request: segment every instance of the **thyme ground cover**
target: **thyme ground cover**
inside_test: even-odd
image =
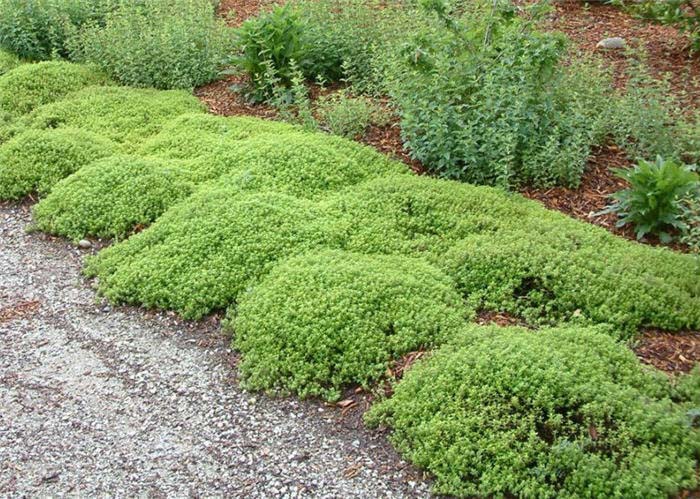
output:
[[[283,124],[247,118],[221,118],[205,114],[200,103],[188,92],[125,88],[74,79],[42,96],[25,99],[54,66],[35,64],[29,72],[23,65],[0,76],[0,89],[13,87],[22,104],[0,101],[0,196],[4,201],[35,193],[41,199],[34,209],[36,228],[76,239],[90,235],[119,240],[87,261],[86,274],[97,278],[98,291],[112,301],[173,310],[193,320],[216,311],[227,311],[225,325],[242,357],[243,382],[251,389],[337,399],[350,383],[371,387],[401,355],[417,350],[433,351],[368,415],[370,422],[394,427],[393,441],[401,452],[437,477],[437,491],[463,496],[512,494],[527,497],[619,495],[664,497],[696,484],[694,471],[700,446],[694,418],[700,399],[700,374],[671,382],[640,364],[623,341],[645,326],[675,331],[700,328],[700,282],[693,257],[627,241],[503,190],[411,175],[407,168],[361,145]],[[507,312],[542,330],[480,328],[471,324],[477,310]],[[92,74],[87,66],[67,66],[72,75]]]

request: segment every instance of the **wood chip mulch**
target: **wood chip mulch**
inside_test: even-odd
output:
[[[598,54],[612,67],[617,86],[624,86],[626,80],[627,56],[624,50],[605,50],[595,47],[603,38],[618,37],[624,38],[629,48],[634,50],[641,49],[646,53],[645,61],[654,76],[660,76],[667,73],[672,75],[671,85],[675,93],[688,103],[698,104],[700,100],[700,57],[691,55],[689,48],[689,38],[675,27],[662,25],[636,18],[616,6],[581,2],[577,0],[554,2],[555,10],[549,21],[549,28],[565,33],[582,52]]]
[[[260,12],[272,9],[276,4],[281,3],[273,0],[221,0],[217,10],[219,16],[225,19],[228,25],[235,27],[239,26],[247,19],[256,15]]]
[[[700,332],[671,333],[649,329],[642,334],[635,345],[634,350],[638,357],[644,362],[668,373],[675,374],[681,372],[689,372],[700,360]]]

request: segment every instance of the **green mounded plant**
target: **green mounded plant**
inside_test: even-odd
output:
[[[135,228],[148,226],[173,204],[187,197],[193,192],[195,185],[191,180],[191,171],[179,161],[135,156],[117,155],[96,161],[82,168],[72,175],[55,185],[50,195],[40,201],[33,209],[35,228],[49,233],[62,235],[76,241],[88,235],[111,238],[121,238],[126,236]]]
[[[68,56],[67,40],[83,25],[92,22],[101,22],[105,15],[122,0],[0,0],[0,47],[25,59],[35,61]]]
[[[615,334],[624,337],[633,336],[640,327],[651,326],[669,330],[696,328],[700,321],[700,287],[696,265],[690,256],[659,252],[650,253],[647,248],[623,243],[606,235],[573,231],[560,234],[561,228],[547,222],[541,225],[538,233],[533,225],[528,229],[514,229],[495,237],[486,234],[473,236],[457,244],[443,258],[443,269],[455,279],[462,294],[478,308],[506,312],[525,319],[530,324],[547,324],[568,323],[591,324],[609,323],[615,326]]]
[[[680,241],[684,244],[698,257],[699,273],[700,275],[700,185],[695,190],[691,191],[681,199],[680,204],[681,211],[680,220],[683,227],[681,234]]]
[[[86,265],[86,274],[99,277],[100,289],[110,300],[175,310],[188,318],[199,318],[214,310],[227,308],[246,289],[270,270],[276,261],[320,246],[327,236],[319,227],[321,211],[310,202],[277,193],[241,195],[239,188],[206,188],[170,209],[147,230],[103,251]]]
[[[408,175],[375,179],[329,197],[324,203],[331,220],[326,224],[345,250],[364,253],[387,253],[423,257],[439,266],[455,279],[465,298],[477,308],[510,312],[534,324],[572,321],[615,324],[627,336],[641,326],[652,326],[673,330],[698,327],[700,323],[700,284],[692,257],[628,243],[602,229],[576,221],[516,195],[508,195],[495,189]]]
[[[317,105],[316,110],[321,129],[337,135],[353,139],[362,138],[370,125],[385,126],[389,120],[390,113],[369,98],[361,96],[351,96],[346,92],[341,91],[320,98]]]
[[[39,229],[76,240],[89,235],[123,238],[137,226],[142,228],[150,224],[168,208],[189,195],[203,182],[217,180],[215,185],[226,187],[230,192],[237,191],[239,196],[249,193],[272,191],[303,197],[313,198],[383,173],[409,173],[406,168],[359,144],[331,139],[319,134],[303,134],[287,128],[284,143],[276,136],[265,133],[235,140],[221,140],[219,146],[191,159],[171,159],[186,156],[177,143],[172,154],[159,143],[160,157],[116,156],[89,165],[56,186],[54,193],[37,205],[34,215]],[[236,133],[233,121],[225,136],[230,137],[243,136],[251,131],[244,126]],[[190,115],[185,122],[201,122]],[[334,169],[328,170],[328,164],[334,164]]]
[[[158,134],[146,140],[138,149],[138,154],[145,155],[154,155],[177,159],[192,159],[207,156],[218,156],[218,150],[222,156],[231,149],[235,149],[237,142],[251,137],[267,134],[281,135],[299,130],[287,124],[242,116],[224,117],[206,113],[191,113],[179,116],[168,122]]]
[[[650,233],[659,236],[662,242],[669,242],[673,239],[669,230],[683,230],[685,226],[681,219],[681,198],[697,187],[700,180],[697,174],[684,165],[658,156],[653,163],[642,160],[632,169],[615,169],[616,174],[629,183],[630,187],[614,194],[615,203],[601,213],[615,212],[620,216],[618,226],[633,224],[638,240]]]
[[[510,328],[470,326],[462,335],[413,367],[396,386],[393,397],[374,406],[365,418],[372,425],[383,423],[394,429],[390,438],[404,457],[436,476],[435,492],[460,497],[500,497],[505,496],[543,498],[566,497],[668,497],[696,486],[696,458],[700,449],[700,437],[691,417],[698,392],[689,394],[673,388],[666,377],[646,369],[628,348],[595,329],[573,327],[538,331]]]
[[[151,0],[147,2],[123,2],[100,22],[84,26],[71,41],[71,57],[77,60],[94,63],[119,82],[126,85],[164,89],[189,89],[216,79],[232,47],[232,34],[223,21],[217,18],[211,0]]]
[[[13,54],[0,49],[0,77],[4,74],[22,64],[21,60]]]
[[[424,3],[442,23],[442,29],[418,32],[410,43],[404,44],[402,53],[388,71],[388,87],[401,120],[402,135],[411,155],[440,176],[474,183],[510,186],[524,184],[577,186],[593,145],[601,140],[601,117],[594,113],[607,99],[603,77],[591,66],[582,74],[569,71],[563,64],[566,54],[566,40],[560,35],[538,31],[537,24],[539,4],[529,8],[534,19],[517,14],[510,1],[475,1],[463,15],[451,14],[447,3],[436,1]]]
[[[42,196],[48,194],[57,182],[97,159],[114,154],[117,149],[114,143],[98,135],[77,129],[63,128],[65,129],[29,130],[0,145],[0,200],[18,199],[35,192]]]
[[[0,77],[0,110],[7,112],[10,116],[15,117],[28,113],[42,105],[54,102],[63,98],[71,93],[91,85],[107,84],[107,78],[93,67],[60,61],[49,61],[36,64],[28,64],[19,66]]]
[[[18,120],[18,125],[28,128],[41,129],[70,127],[81,129],[102,135],[106,138],[123,145],[125,149],[135,148],[150,136],[157,134],[168,121],[180,115],[198,112],[204,113],[204,105],[195,97],[186,91],[159,91],[151,89],[139,89],[124,87],[89,87],[72,94],[60,101],[43,106]]]
[[[463,304],[450,279],[435,268],[420,260],[396,256],[371,256],[335,251],[327,251],[299,256],[282,262],[259,284],[239,297],[238,306],[229,311],[229,326],[235,334],[234,346],[243,353],[241,368],[247,388],[293,392],[303,397],[319,395],[332,400],[339,398],[343,387],[349,384],[368,385],[384,375],[390,361],[403,354],[444,342],[459,329],[472,313]]]

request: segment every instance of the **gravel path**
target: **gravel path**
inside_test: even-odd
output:
[[[234,357],[216,322],[185,323],[168,314],[148,313],[132,308],[113,309],[100,302],[80,276],[83,253],[66,242],[39,234],[24,233],[30,218],[27,206],[0,206],[0,496],[116,496],[341,497],[428,497],[428,487],[415,471],[399,460],[382,435],[364,430],[356,418],[341,415],[341,410],[318,403],[271,399],[241,390],[235,381]]]

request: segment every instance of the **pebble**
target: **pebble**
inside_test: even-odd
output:
[[[607,38],[602,40],[597,43],[596,47],[604,49],[622,49],[626,47],[626,42],[623,38],[619,37],[613,37],[611,38]]]
[[[78,247],[82,249],[88,249],[92,248],[93,245],[92,244],[89,240],[85,239],[83,239],[78,242]]]

